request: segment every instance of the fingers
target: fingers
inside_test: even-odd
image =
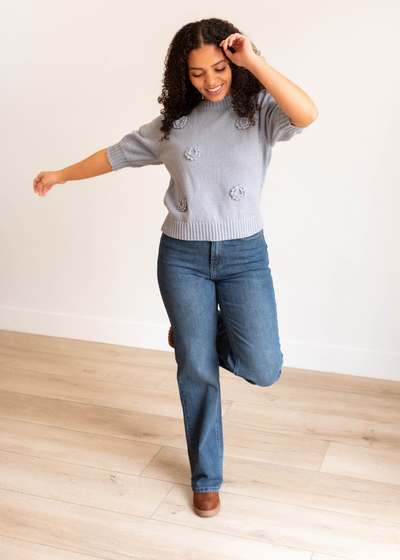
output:
[[[46,196],[47,192],[57,183],[49,180],[53,178],[53,173],[41,172],[35,178],[33,182],[33,188],[34,192],[41,196]]]
[[[44,185],[40,182],[42,181],[41,174],[40,174],[34,179],[33,184],[33,189],[35,193],[38,192],[40,193],[41,190],[43,186]]]
[[[42,194],[44,186],[40,181],[36,186],[35,188],[35,192],[40,196],[44,195]]]
[[[42,179],[35,178],[33,188],[34,192],[38,194],[40,196],[45,196],[45,195],[50,189],[53,185],[49,185],[42,183]]]
[[[44,196],[46,195],[48,191],[52,188],[53,185],[51,184],[46,184],[45,186],[44,184],[41,190],[41,194],[40,192],[39,195]]]
[[[228,36],[225,40],[221,41],[220,46],[222,45],[224,49],[229,48],[227,47],[231,46],[235,39],[242,37],[242,35],[238,33],[236,33]]]
[[[42,182],[41,184],[41,179],[37,178],[35,178],[33,184],[33,188],[34,192],[39,194],[39,196],[40,196],[43,186]]]

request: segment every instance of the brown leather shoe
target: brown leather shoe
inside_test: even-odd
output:
[[[219,492],[205,492],[203,493],[193,493],[193,503],[195,512],[200,516],[213,516],[217,514],[220,510],[221,505],[220,503]]]
[[[173,335],[172,326],[171,326],[168,333],[168,342],[171,347],[174,348],[174,344]]]

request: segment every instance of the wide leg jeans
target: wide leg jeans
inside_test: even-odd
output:
[[[227,370],[251,384],[266,387],[270,386],[280,379],[283,360],[279,337],[275,296],[266,242],[263,230],[244,238],[221,241],[190,241],[173,238],[163,233],[160,240],[157,267],[158,284],[168,317],[173,330],[178,387],[183,411],[185,431],[191,474],[191,487],[194,492],[220,491],[223,481],[223,439],[219,366]]]

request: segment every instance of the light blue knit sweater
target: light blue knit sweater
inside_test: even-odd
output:
[[[126,167],[141,167],[147,165],[165,165],[171,177],[164,199],[168,214],[160,229],[168,236],[184,240],[219,241],[247,237],[263,229],[264,225],[260,209],[261,195],[271,157],[271,150],[277,141],[286,141],[306,129],[292,125],[289,118],[267,91],[259,92],[260,108],[255,114],[256,123],[253,127],[247,118],[238,118],[231,105],[232,94],[217,102],[203,100],[187,115],[175,121],[168,140],[159,141],[163,134],[160,130],[163,114],[123,137],[118,143],[107,147],[107,156],[114,172]]]

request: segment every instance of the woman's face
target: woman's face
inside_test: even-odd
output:
[[[221,48],[214,45],[205,45],[199,49],[193,49],[189,54],[187,58],[189,78],[194,87],[203,95],[205,100],[219,101],[232,93],[231,87],[232,77],[232,73],[228,58],[226,57]],[[208,90],[218,88],[216,93]]]

